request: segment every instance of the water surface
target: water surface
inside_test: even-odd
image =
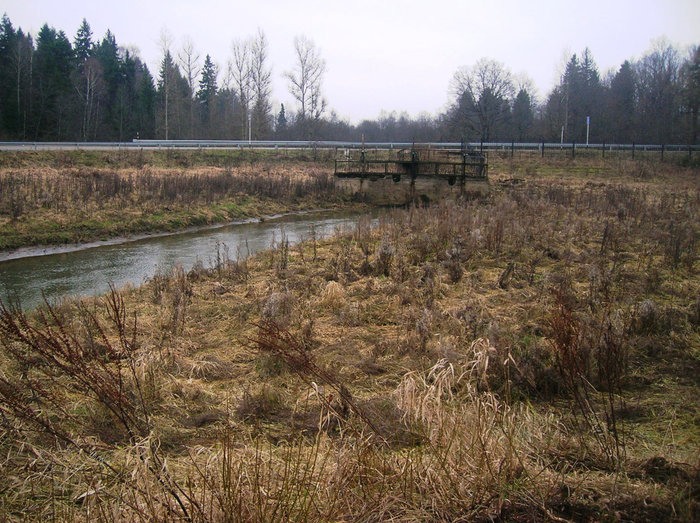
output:
[[[242,258],[268,248],[285,238],[292,244],[311,237],[313,232],[319,238],[326,237],[340,230],[353,226],[359,215],[345,212],[322,212],[286,216],[261,222],[246,223],[163,236],[150,237],[115,245],[106,245],[87,248],[81,250],[15,259],[0,262],[0,296],[6,302],[17,301],[26,309],[35,307],[42,302],[42,292],[50,302],[65,296],[92,296],[106,293],[111,282],[120,287],[128,283],[139,286],[158,271],[168,271],[179,262],[188,271],[200,260],[206,268],[215,264],[217,243],[221,252],[226,245],[230,259]]]

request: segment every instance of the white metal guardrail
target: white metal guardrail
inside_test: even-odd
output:
[[[256,141],[234,140],[134,140],[130,142],[0,142],[0,150],[81,150],[160,149],[338,149],[352,149],[364,147],[368,149],[399,149],[410,148],[415,144],[411,142],[369,142],[333,141]],[[600,143],[592,144],[540,142],[471,142],[463,144],[459,142],[431,142],[418,145],[439,148],[459,148],[464,146],[472,150],[495,151],[536,151],[543,152],[548,150],[583,151],[591,151],[612,152],[616,151],[674,153],[694,154],[700,152],[700,145],[660,144],[614,144]]]

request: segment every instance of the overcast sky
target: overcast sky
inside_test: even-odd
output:
[[[503,63],[514,73],[526,72],[532,79],[542,99],[556,83],[566,55],[589,46],[602,74],[626,60],[640,57],[656,38],[663,36],[680,48],[700,43],[700,0],[626,0],[548,1],[482,0],[478,1],[436,0],[342,0],[252,0],[248,1],[188,0],[114,0],[110,1],[60,0],[4,0],[0,9],[8,14],[14,26],[35,35],[44,22],[64,32],[72,42],[83,17],[87,19],[96,40],[101,39],[108,28],[115,34],[118,45],[138,48],[140,56],[155,76],[158,71],[160,35],[165,28],[173,38],[173,52],[178,50],[187,36],[203,56],[208,53],[223,71],[229,59],[232,41],[253,35],[260,27],[270,43],[270,62],[273,72],[273,102],[295,109],[282,74],[294,66],[293,36],[305,34],[318,46],[328,65],[323,89],[330,106],[341,117],[356,123],[365,118],[376,118],[381,110],[406,111],[413,117],[424,111],[433,114],[446,106],[450,80],[458,67],[472,65],[483,56]]]

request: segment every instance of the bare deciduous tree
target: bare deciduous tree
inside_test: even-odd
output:
[[[653,42],[652,46],[637,63],[635,69],[637,83],[640,132],[642,139],[652,143],[658,143],[675,134],[675,126],[677,122],[678,82],[682,62],[678,51],[666,38],[660,38]]]
[[[178,53],[178,60],[183,72],[185,80],[187,81],[189,91],[188,101],[188,123],[190,138],[194,138],[193,126],[194,118],[193,111],[194,107],[193,100],[195,93],[196,81],[201,69],[200,62],[201,55],[195,48],[191,38],[185,37],[181,49]]]
[[[93,137],[97,126],[97,110],[98,100],[103,87],[103,79],[102,68],[98,60],[94,57],[88,57],[83,65],[80,76],[78,80],[80,85],[76,85],[76,89],[84,105],[83,115],[81,125],[81,138],[86,141]]]
[[[451,90],[456,99],[458,113],[465,125],[478,132],[483,140],[488,141],[494,133],[496,127],[508,116],[510,102],[515,94],[511,72],[502,64],[490,59],[482,58],[472,67],[462,67],[457,70],[451,82]]]
[[[250,48],[250,75],[252,95],[255,100],[252,108],[255,138],[260,139],[268,138],[271,132],[272,127],[271,122],[272,119],[270,98],[271,90],[271,70],[268,66],[268,45],[267,40],[262,30],[258,30],[258,34],[252,41]]]
[[[475,100],[479,100],[483,94],[488,90],[493,96],[505,99],[511,99],[514,93],[513,80],[510,71],[502,64],[494,60],[482,58],[472,67],[460,67],[455,74],[451,82],[451,86],[453,93],[459,95],[467,91]]]
[[[249,40],[235,40],[232,45],[232,58],[229,62],[228,66],[229,70],[228,74],[233,82],[233,87],[236,92],[240,108],[239,121],[241,128],[241,138],[245,137],[245,132],[250,104],[251,94],[251,71],[250,64],[251,44]]]
[[[23,84],[31,81],[32,61],[32,56],[33,50],[30,36],[26,37],[20,33],[10,53],[10,61],[12,68],[17,117],[22,123],[22,130],[21,135],[23,139],[26,135],[26,112],[23,113],[21,99]]]
[[[293,71],[284,72],[284,76],[289,80],[289,90],[299,104],[298,118],[302,120],[319,120],[326,107],[326,101],[323,97],[321,91],[322,80],[326,65],[314,43],[303,35],[294,39],[295,54],[297,62]]]

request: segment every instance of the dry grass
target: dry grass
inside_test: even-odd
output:
[[[29,245],[88,241],[113,236],[147,232],[176,230],[191,226],[208,224],[302,209],[325,207],[342,204],[341,199],[333,194],[332,176],[326,166],[311,162],[296,162],[284,163],[260,161],[229,166],[165,167],[146,165],[139,168],[116,166],[87,167],[82,165],[37,167],[29,166],[0,168],[0,250]]]
[[[10,519],[255,521],[694,520],[698,518],[700,287],[697,270],[700,187],[690,171],[667,172],[644,179],[627,173],[581,175],[529,172],[516,184],[510,171],[496,172],[490,199],[388,212],[374,229],[364,220],[340,236],[254,257],[243,266],[224,260],[217,267],[169,275],[121,294],[129,322],[138,319],[135,341],[126,357],[113,360],[99,355],[122,343],[104,298],[88,305],[88,317],[70,303],[46,319],[28,317],[22,329],[77,341],[82,355],[76,360],[95,372],[103,366],[130,369],[117,396],[137,416],[139,431],[134,435],[109,429],[113,416],[104,402],[112,396],[80,389],[71,373],[47,366],[34,344],[7,335],[20,317],[9,310],[2,325],[4,345],[0,376],[16,388],[0,390],[3,474],[0,484],[0,508]],[[51,420],[51,429],[36,430],[36,418]],[[80,445],[66,443],[50,431],[60,430]],[[25,403],[12,403],[12,390],[22,395]],[[57,394],[65,401],[45,403]]]

